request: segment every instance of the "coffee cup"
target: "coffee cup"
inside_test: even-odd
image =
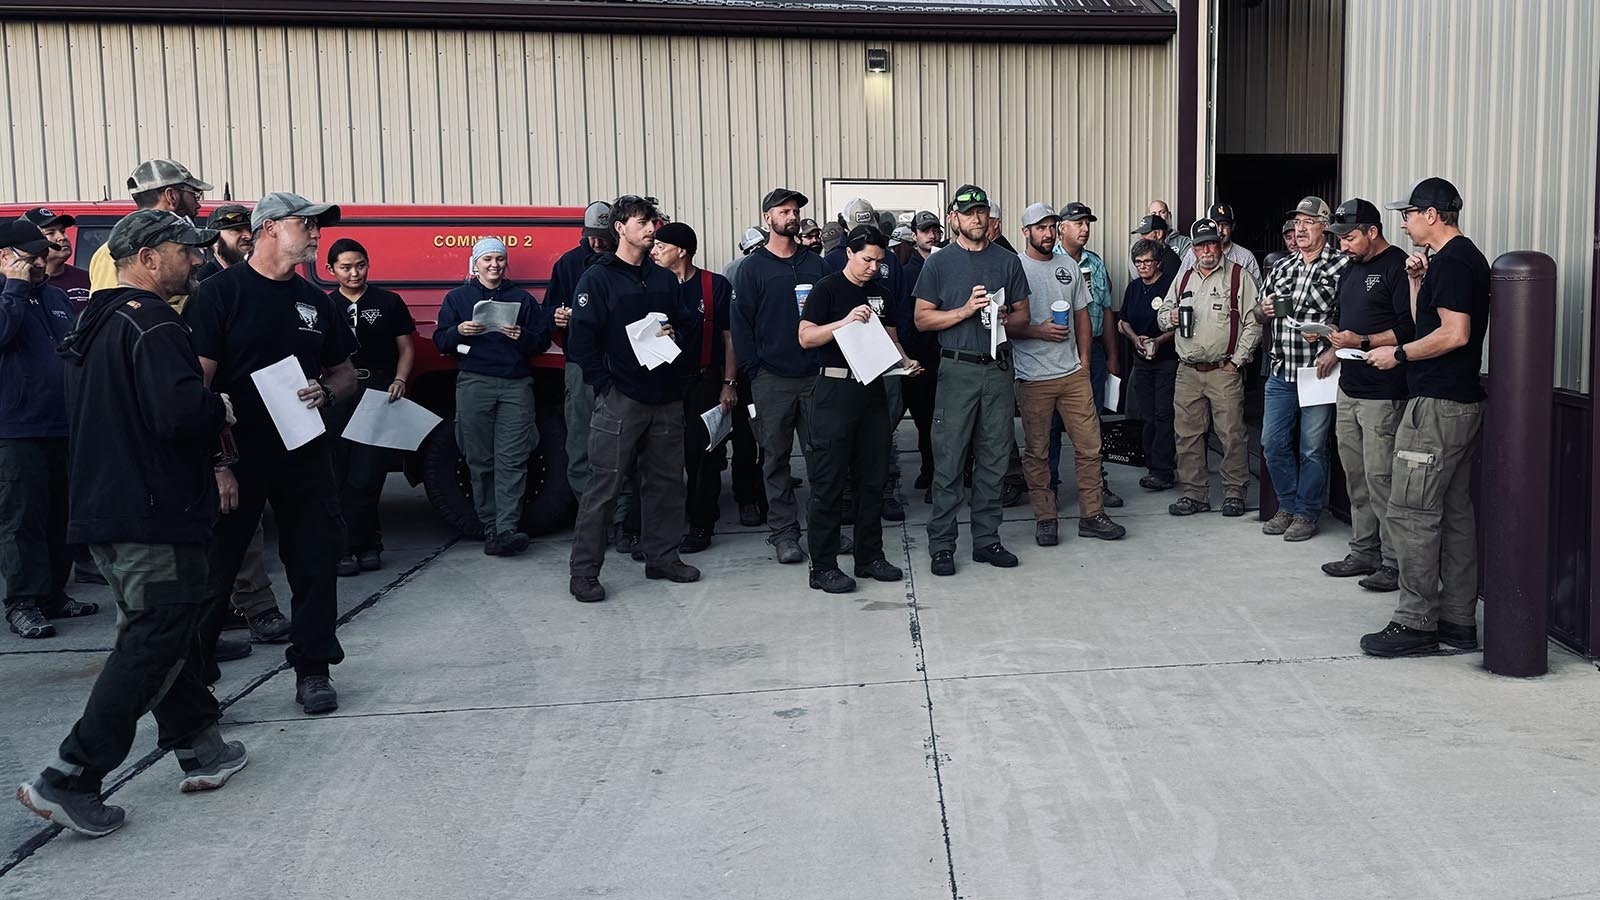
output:
[[[1059,300],[1051,303],[1051,314],[1054,324],[1064,326],[1069,325],[1070,307],[1069,301]]]
[[[1274,315],[1277,317],[1288,317],[1293,315],[1293,305],[1292,298],[1275,294],[1273,301]]]
[[[795,284],[795,297],[797,304],[797,308],[802,316],[804,312],[804,307],[808,299],[813,286],[811,283]]]

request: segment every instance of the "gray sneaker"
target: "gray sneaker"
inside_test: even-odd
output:
[[[1287,511],[1279,510],[1273,517],[1262,525],[1262,533],[1268,535],[1281,535],[1286,533],[1294,518]]]
[[[1295,516],[1283,535],[1283,540],[1290,542],[1306,541],[1318,533],[1318,522],[1304,517]]]
[[[179,784],[180,792],[187,793],[218,789],[225,785],[231,776],[244,768],[248,762],[248,756],[243,742],[229,741],[221,746],[219,751],[206,762],[194,751],[178,751],[177,756],[185,774]]]
[[[125,812],[121,807],[106,805],[101,801],[97,792],[76,791],[52,786],[41,776],[32,783],[23,783],[17,788],[16,795],[19,802],[42,818],[92,838],[105,836],[119,829],[125,822]]]

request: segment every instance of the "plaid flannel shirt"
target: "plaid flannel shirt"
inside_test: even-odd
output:
[[[1328,240],[1320,254],[1308,263],[1299,255],[1283,260],[1268,274],[1266,294],[1280,297],[1291,297],[1293,301],[1293,318],[1302,323],[1328,323],[1338,319],[1337,299],[1339,283],[1350,261],[1338,248],[1336,240]],[[1283,316],[1272,319],[1272,339],[1269,375],[1281,377],[1288,382],[1295,382],[1299,369],[1313,366],[1317,357],[1326,347],[1325,341],[1307,342],[1299,331],[1291,329]]]

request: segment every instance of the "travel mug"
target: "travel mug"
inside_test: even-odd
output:
[[[1194,335],[1194,308],[1190,306],[1179,306],[1178,311],[1178,330],[1180,335],[1186,339],[1192,339]]]

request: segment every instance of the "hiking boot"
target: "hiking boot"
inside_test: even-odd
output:
[[[1360,575],[1369,575],[1375,573],[1378,567],[1371,563],[1364,561],[1353,553],[1340,560],[1323,564],[1320,569],[1330,577],[1342,578]]]
[[[90,563],[74,563],[74,583],[98,585],[108,585],[107,581],[94,564]]]
[[[526,533],[519,531],[499,535],[499,540],[501,551],[500,555],[507,557],[517,556],[526,551],[530,545],[530,538]]]
[[[881,515],[882,520],[898,522],[906,519],[906,513],[902,504],[898,497],[885,497],[882,504]]]
[[[238,630],[248,629],[249,625],[247,617],[242,613],[230,605],[222,614],[221,631]]]
[[[1375,592],[1391,592],[1399,590],[1398,572],[1396,568],[1388,566],[1380,566],[1375,572],[1359,581],[1359,586],[1367,590]]]
[[[1296,516],[1292,520],[1288,528],[1284,531],[1283,540],[1290,542],[1301,542],[1309,539],[1318,533],[1318,525],[1317,521],[1304,517]]]
[[[1427,655],[1437,653],[1439,649],[1437,632],[1419,630],[1391,621],[1383,631],[1365,635],[1360,640],[1361,649],[1369,655],[1387,658],[1416,655]]]
[[[680,543],[680,553],[697,553],[708,549],[711,544],[712,530],[704,528],[691,528]]]
[[[1228,497],[1224,499],[1222,506],[1222,515],[1225,517],[1242,517],[1245,512],[1245,504],[1243,498],[1233,497]]]
[[[291,630],[291,622],[275,607],[247,619],[252,641],[263,643],[280,643],[288,640]]]
[[[354,577],[360,573],[360,567],[355,557],[346,555],[340,558],[336,565],[336,575],[340,577]],[[486,543],[485,553],[489,552]]]
[[[638,534],[623,531],[619,531],[614,546],[615,551],[620,554],[633,555],[640,552],[639,547],[640,540]]]
[[[952,551],[937,551],[932,556],[930,569],[934,576],[952,576],[957,572]]]
[[[247,765],[248,757],[245,746],[239,741],[222,742],[220,733],[213,728],[197,742],[197,746],[189,749],[179,749],[174,752],[185,774],[179,784],[180,791],[184,793],[213,790],[223,787],[232,776]]]
[[[606,592],[603,586],[595,576],[574,576],[569,579],[569,593],[579,602],[588,603],[599,602],[606,599]]]
[[[1440,620],[1437,635],[1439,643],[1460,652],[1472,652],[1480,649],[1477,634],[1476,624],[1464,625],[1458,625]]]
[[[483,548],[483,553],[487,556],[500,556],[503,552],[500,535],[494,533],[490,533],[485,540]]]
[[[764,524],[766,520],[766,515],[757,503],[741,504],[739,508],[741,525],[749,527],[758,526]]]
[[[805,561],[806,555],[800,546],[797,538],[791,537],[783,537],[774,541],[777,560],[782,564],[797,564]]]
[[[44,616],[48,619],[55,619],[74,618],[92,615],[98,612],[99,607],[96,603],[77,600],[68,596],[62,595],[57,603],[42,610]]]
[[[1126,528],[1117,523],[1103,512],[1097,515],[1080,519],[1078,526],[1078,536],[1083,537],[1092,537],[1108,541],[1120,539],[1126,535]]]
[[[1172,478],[1152,473],[1142,477],[1138,483],[1140,487],[1146,490],[1154,492],[1164,491],[1173,487],[1174,483]]]
[[[1054,519],[1036,521],[1036,529],[1035,540],[1037,545],[1042,547],[1055,546],[1059,543],[1058,532],[1058,521]]]
[[[356,560],[361,571],[365,572],[376,571],[380,570],[382,566],[381,559],[381,551],[377,550],[367,550],[356,555]]]
[[[700,570],[684,563],[679,559],[659,565],[647,565],[645,569],[645,575],[647,579],[656,580],[669,580],[675,583],[688,583],[697,582],[701,576]]]
[[[296,700],[302,707],[304,712],[309,715],[325,714],[337,710],[337,694],[328,675],[305,675],[297,678]]]
[[[831,594],[840,594],[853,592],[856,588],[856,582],[837,567],[811,572],[809,578],[809,586],[813,589],[818,589]]]
[[[1210,511],[1211,508],[1209,502],[1197,500],[1186,496],[1181,498],[1176,502],[1168,505],[1169,514],[1181,517]]]
[[[1120,496],[1110,489],[1108,481],[1103,479],[1102,484],[1102,505],[1107,508],[1120,508],[1124,506],[1124,500]]]
[[[986,547],[973,549],[973,562],[988,563],[996,567],[1005,568],[1016,567],[1019,563],[1018,558],[1003,547],[1002,543],[996,542]]]
[[[214,659],[219,662],[239,660],[250,656],[253,651],[252,645],[248,642],[219,637],[215,645]]]
[[[42,777],[31,783],[23,783],[17,788],[16,795],[19,802],[42,818],[91,838],[102,837],[115,831],[125,823],[125,812],[121,807],[105,805],[100,799],[97,792],[79,791],[55,787]]]
[[[1262,525],[1262,533],[1268,535],[1282,535],[1288,530],[1294,519],[1292,515],[1280,509],[1274,516]]]
[[[869,578],[881,582],[899,582],[904,580],[904,572],[898,567],[888,563],[886,559],[880,558],[865,564],[857,563],[854,568],[854,575],[859,578]]]

